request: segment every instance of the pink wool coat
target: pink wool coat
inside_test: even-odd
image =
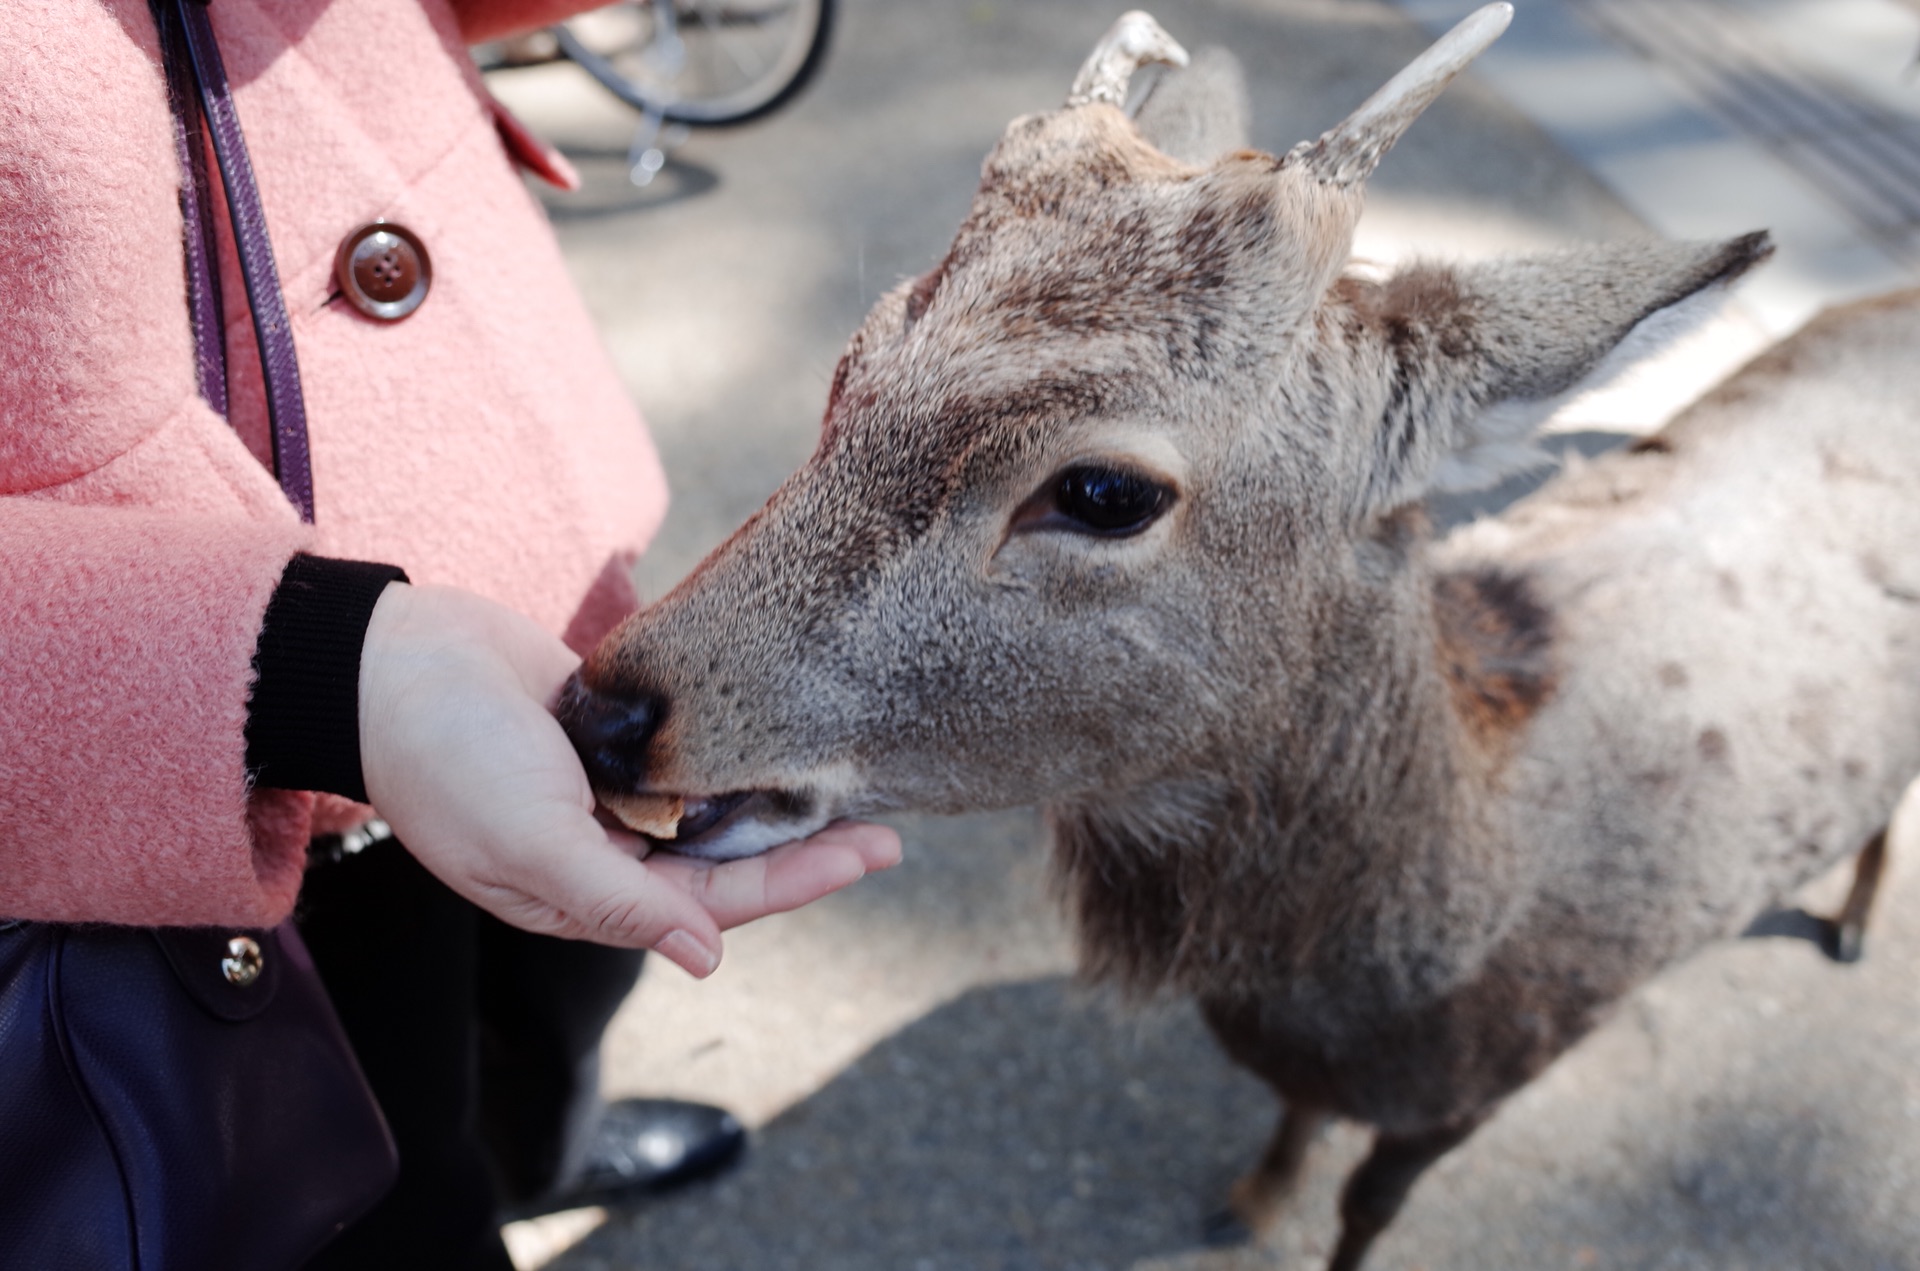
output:
[[[263,606],[295,551],[398,564],[417,582],[458,584],[515,607],[584,648],[634,604],[627,568],[665,509],[665,486],[655,455],[569,280],[549,228],[501,144],[464,44],[569,6],[492,0],[214,0],[211,13],[251,153],[293,328],[309,415],[318,526],[304,527],[275,484],[250,321],[230,244],[222,262],[234,402],[232,427],[198,397],[185,297],[178,167],[148,0],[5,0],[0,6],[0,917],[158,924],[272,924],[291,910],[309,836],[352,811],[301,793],[248,789],[242,733]],[[373,323],[332,296],[335,246],[356,227],[382,217],[408,226],[427,244],[435,274],[426,303],[400,323]]]

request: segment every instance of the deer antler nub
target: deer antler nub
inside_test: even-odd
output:
[[[1504,32],[1514,13],[1511,3],[1488,4],[1467,17],[1383,86],[1346,119],[1315,141],[1301,142],[1286,158],[1303,164],[1323,182],[1344,188],[1365,180],[1395,141],[1457,75]]]
[[[1102,38],[1084,63],[1073,83],[1065,104],[1071,108],[1097,101],[1123,107],[1131,76],[1141,66],[1154,61],[1184,67],[1188,61],[1188,54],[1148,13],[1136,10],[1124,13]]]

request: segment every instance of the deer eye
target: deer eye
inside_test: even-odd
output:
[[[1087,465],[1068,468],[1057,477],[1052,490],[1052,510],[1069,524],[1061,526],[1085,533],[1117,537],[1138,533],[1152,523],[1174,501],[1172,489],[1139,473],[1123,469]]]

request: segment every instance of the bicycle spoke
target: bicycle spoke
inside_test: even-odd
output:
[[[751,117],[780,100],[810,74],[827,31],[834,0],[650,0],[641,0],[589,12],[565,24],[591,56],[574,58],[617,94],[643,109],[649,104],[666,111],[669,117],[695,123],[726,122]]]

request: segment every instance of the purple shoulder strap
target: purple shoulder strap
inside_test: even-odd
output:
[[[295,348],[256,182],[208,15],[207,0],[150,0],[159,32],[185,187],[182,194],[189,308],[196,341],[197,368],[202,396],[225,417],[228,413],[225,346],[210,189],[201,138],[204,118],[219,169],[261,359],[271,429],[275,477],[307,523],[315,519],[305,411]]]

